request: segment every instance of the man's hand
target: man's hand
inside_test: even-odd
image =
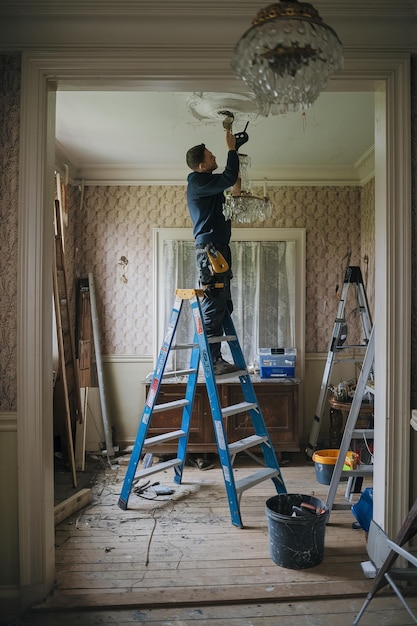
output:
[[[229,151],[230,150],[236,150],[236,137],[230,131],[226,130],[226,143]]]

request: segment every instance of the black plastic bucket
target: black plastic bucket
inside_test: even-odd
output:
[[[325,531],[329,513],[328,509],[322,501],[311,496],[299,494],[280,494],[270,498],[266,502],[266,510],[269,534],[270,552],[271,557],[276,565],[292,569],[306,569],[318,565],[323,560]]]

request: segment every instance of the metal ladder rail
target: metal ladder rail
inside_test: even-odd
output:
[[[334,503],[337,489],[342,476],[346,476],[350,478],[373,475],[373,465],[367,466],[354,470],[343,471],[346,455],[349,449],[350,443],[354,435],[356,424],[361,408],[363,396],[366,390],[368,381],[373,367],[375,351],[375,332],[373,327],[370,335],[366,352],[352,403],[346,423],[342,440],[330,484],[326,504],[330,512],[334,507]]]
[[[223,322],[223,326],[225,334],[228,338],[228,342],[234,361],[239,367],[243,363],[245,371],[240,377],[241,388],[246,402],[250,404],[257,404],[256,408],[249,409],[249,411],[256,436],[260,437],[264,439],[260,444],[264,460],[268,467],[278,467],[278,475],[271,477],[278,493],[286,493],[285,484],[273,446],[259,405],[249,372],[247,370],[244,357],[231,316],[227,314]]]
[[[311,457],[316,448],[319,433],[327,396],[330,377],[337,353],[342,349],[339,345],[342,328],[346,321],[344,316],[347,296],[351,284],[356,284],[357,288],[357,299],[360,317],[364,333],[365,345],[356,347],[366,347],[372,330],[372,325],[367,298],[363,284],[362,274],[360,268],[356,266],[349,266],[346,270],[341,295],[339,301],[336,317],[331,338],[329,343],[328,352],[314,418],[308,443],[305,451],[307,455]]]
[[[197,346],[192,346],[191,364],[195,366],[193,371],[189,375],[187,386],[188,399],[181,400],[156,406],[156,401],[175,334],[183,304],[183,300],[178,296],[176,297],[158,357],[153,376],[143,411],[140,424],[135,441],[119,499],[118,504],[122,510],[126,511],[133,484],[140,478],[145,477],[163,469],[174,467],[177,480],[182,474],[184,459],[179,457],[169,461],[155,465],[136,473],[143,447],[152,443],[146,438],[152,414],[159,411],[183,407],[182,425],[191,419],[191,415],[199,364],[199,350]],[[166,440],[179,437],[188,439],[188,431],[181,430],[165,434],[153,439],[154,444]],[[180,450],[186,449],[186,444]]]
[[[225,408],[221,408],[209,347],[209,342],[227,341],[231,347],[235,363],[240,370],[233,375],[238,376],[243,390],[249,377],[243,355],[229,314],[226,314],[223,324],[224,335],[208,339],[205,331],[200,304],[197,291],[190,296],[190,302],[196,326],[197,336],[200,347],[200,353],[212,415],[215,434],[229,505],[232,523],[242,529],[243,525],[240,510],[240,501],[242,492],[268,479],[272,479],[278,492],[286,492],[284,483],[276,457],[271,444],[269,448],[265,443],[265,436],[269,438],[267,434],[254,391],[251,398],[246,395],[245,401]],[[245,478],[235,481],[233,471],[233,460],[235,453],[234,445],[251,447],[259,444],[265,452],[264,459],[269,461],[267,466]],[[253,427],[258,424],[257,429],[260,430],[259,423],[263,424],[262,435],[256,435],[252,437],[250,442],[241,440],[229,446],[223,419],[246,411],[251,415]]]

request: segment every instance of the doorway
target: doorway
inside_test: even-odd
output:
[[[52,250],[51,220],[47,207],[53,207],[55,93],[52,81],[59,86],[69,80],[82,83],[86,89],[110,81],[116,85],[121,75],[138,89],[149,88],[150,83],[180,90],[206,89],[213,91],[213,77],[207,58],[199,64],[197,77],[190,60],[179,58],[176,66],[177,78],[165,78],[163,58],[158,69],[153,68],[151,81],[145,59],[138,59],[124,52],[114,55],[111,70],[105,55],[101,58],[98,52],[80,57],[69,52],[53,57],[27,54],[23,56],[19,237],[20,281],[19,285],[18,390],[19,417],[18,425],[19,503],[21,586],[39,595],[50,589],[54,578],[54,542],[51,385],[52,355],[50,321],[52,314],[50,261]],[[409,289],[411,267],[410,258],[410,118],[408,108],[409,75],[407,58],[372,60],[372,64],[365,58],[351,63],[346,58],[346,67],[339,80],[342,89],[359,88],[376,91],[376,290],[379,300],[375,318],[378,337],[376,359],[377,396],[375,403],[376,419],[381,427],[376,442],[375,471],[380,489],[374,502],[376,519],[388,530],[398,528],[408,509],[409,409],[409,352],[410,348]],[[225,80],[219,75],[218,89],[224,91]],[[397,422],[387,419],[391,415],[399,416]],[[401,430],[403,437],[394,436]]]

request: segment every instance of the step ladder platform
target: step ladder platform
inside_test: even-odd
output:
[[[235,482],[236,487],[236,491],[239,495],[244,491],[260,483],[278,476],[279,474],[279,469],[275,468],[266,467],[244,478],[240,479]]]
[[[268,441],[268,437],[266,436],[252,435],[237,441],[229,444],[229,449],[230,453],[235,454],[248,449],[256,446]]]
[[[149,447],[171,440],[178,439],[182,436],[186,435],[185,431],[181,430],[175,430],[177,431],[168,432],[148,438],[144,440],[144,447]]]

